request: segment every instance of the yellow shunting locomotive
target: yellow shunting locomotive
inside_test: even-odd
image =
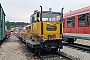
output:
[[[28,31],[26,35],[26,39],[25,40],[26,44],[32,48],[32,49],[39,50],[41,49],[49,51],[53,50],[56,51],[59,49],[62,49],[62,41],[63,27],[63,9],[62,7],[61,12],[57,12],[47,11],[42,11],[42,6],[39,7],[41,7],[41,11],[36,10],[35,9],[34,14],[33,13],[30,17],[30,25],[28,29],[27,28]],[[58,22],[57,16],[60,16],[61,17]]]

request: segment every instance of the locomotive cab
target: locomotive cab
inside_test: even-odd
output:
[[[42,5],[41,7],[41,11],[40,12],[36,10],[35,12],[34,10],[34,14],[30,16],[30,18],[31,24],[30,22],[31,29],[30,34],[31,40],[35,42],[40,43],[40,47],[43,49],[48,50],[46,51],[57,50],[59,47],[61,50],[62,46],[62,41],[63,27],[63,22],[58,22],[57,16],[62,16],[61,20],[63,20],[63,13],[61,12],[62,13],[58,12],[46,11],[42,11]],[[63,12],[63,9],[62,10]]]

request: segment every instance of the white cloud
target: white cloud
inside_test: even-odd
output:
[[[25,21],[29,22],[29,17],[33,12],[33,11],[37,9],[40,10],[40,7],[38,6],[42,5],[43,6],[43,10],[47,10],[51,7],[53,11],[60,11],[61,8],[64,7],[64,13],[71,11],[70,10],[74,11],[72,10],[76,10],[90,5],[89,1],[90,3],[90,0],[0,0],[1,3],[5,11],[6,15],[6,20],[13,21]]]

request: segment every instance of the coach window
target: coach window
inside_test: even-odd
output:
[[[68,18],[67,19],[67,27],[73,28],[75,23],[74,21],[74,17],[70,17]]]
[[[88,15],[88,19],[89,25],[90,27],[90,12]]]
[[[79,27],[89,26],[89,13],[87,13],[85,14],[79,15],[78,18],[78,23]]]

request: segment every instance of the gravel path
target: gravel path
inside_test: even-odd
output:
[[[78,39],[74,42],[77,43],[90,46],[90,40],[86,40]]]
[[[19,40],[14,36],[10,37],[6,42],[4,42],[0,48],[0,60],[28,60],[26,56],[25,57],[25,53],[23,53],[23,49],[26,47],[22,47],[22,46]]]

